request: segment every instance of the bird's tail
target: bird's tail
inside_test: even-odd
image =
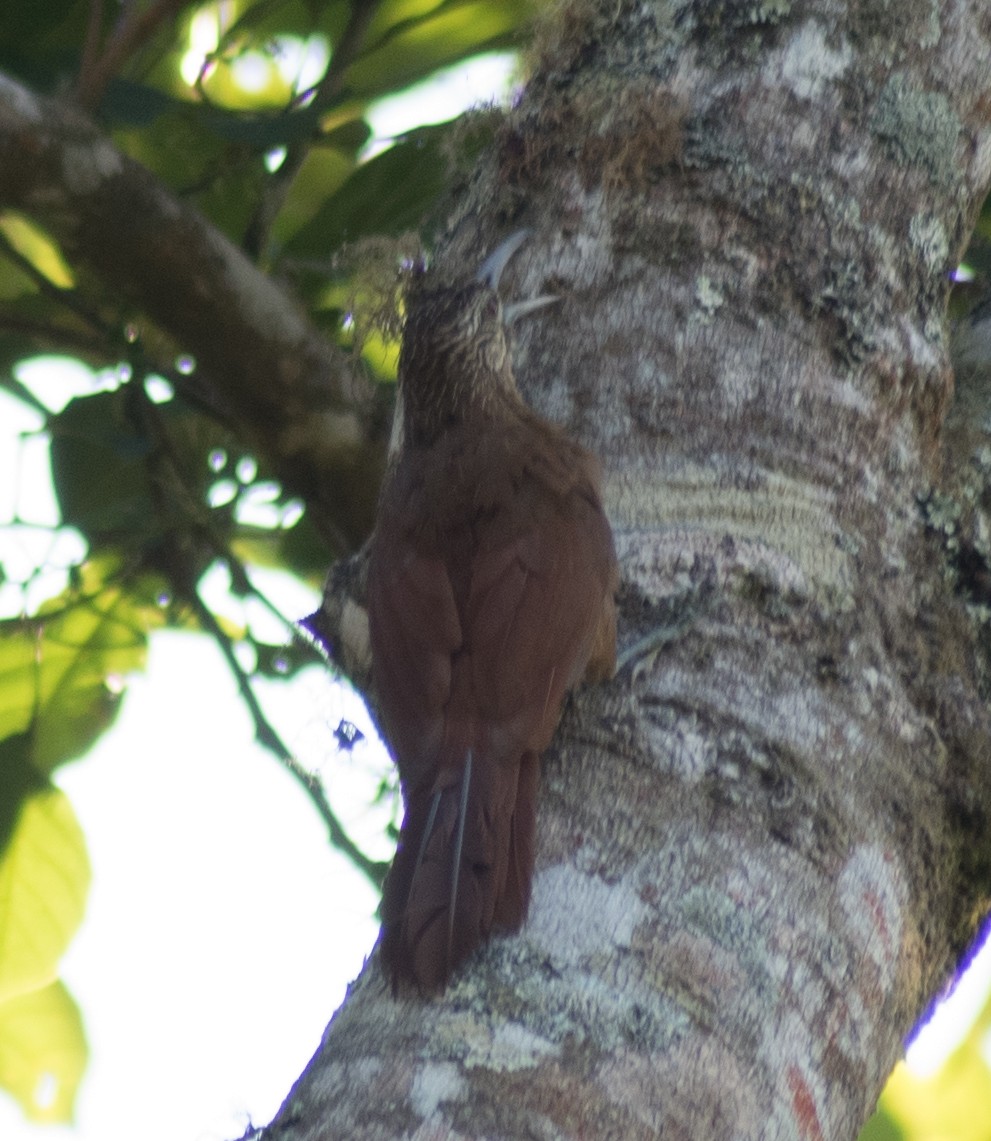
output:
[[[449,773],[432,787],[409,795],[397,853],[384,886],[382,959],[395,987],[410,982],[426,992],[443,988],[452,970],[495,931],[517,930],[527,915],[533,866],[538,762],[536,753],[524,753],[518,764],[481,765],[469,750],[460,774]]]

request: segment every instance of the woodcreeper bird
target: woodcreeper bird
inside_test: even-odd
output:
[[[601,501],[597,458],[524,404],[514,378],[504,324],[555,299],[542,297],[502,308],[497,290],[503,268],[527,235],[525,231],[508,238],[483,264],[472,281],[457,287],[429,288],[424,275],[411,286],[399,364],[397,423],[370,553],[368,599],[374,680],[385,732],[397,763],[406,808],[398,848],[383,891],[381,957],[395,988],[408,983],[427,993],[444,987],[452,970],[495,931],[516,931],[527,915],[534,860],[539,755],[551,742],[566,695],[581,680],[601,680],[615,671],[617,568],[612,537]]]

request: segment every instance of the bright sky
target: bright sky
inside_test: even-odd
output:
[[[57,774],[84,828],[94,871],[86,922],[64,960],[63,977],[83,1010],[92,1054],[73,1129],[28,1128],[15,1104],[0,1093],[0,1137],[5,1141],[176,1141],[226,1141],[271,1118],[320,1040],[323,1029],[375,940],[377,898],[363,877],[329,847],[323,827],[303,793],[271,756],[253,744],[251,724],[216,648],[203,637],[167,632],[153,636],[147,672],[130,680],[118,723],[86,757]],[[322,776],[335,807],[354,837],[372,855],[386,858],[385,811],[367,808],[385,760],[358,699],[315,667],[292,681],[270,686],[266,709],[302,762]],[[381,105],[371,119],[380,141],[418,124],[449,118],[461,108],[505,93],[514,60],[506,55],[488,57]],[[15,434],[31,428],[31,417],[6,400],[0,404],[0,525],[12,518],[15,489],[34,488],[33,501],[18,500],[18,512],[42,524],[55,522],[45,440],[18,441]],[[991,985],[991,951],[986,950],[972,976],[913,1046],[909,1062],[922,1073],[932,1070],[957,1042]],[[79,556],[78,537],[40,533],[0,543],[0,558],[10,570],[48,556],[67,563]],[[297,617],[314,610],[317,600],[284,578],[266,583],[287,613]],[[357,724],[367,736],[351,753],[337,751],[333,731],[342,717]]]
[[[321,1032],[374,942],[376,894],[347,861],[330,850],[323,827],[300,789],[272,758],[253,743],[250,723],[217,648],[195,634],[161,633],[153,636],[148,673],[131,681],[118,724],[85,759],[60,771],[57,783],[68,793],[86,835],[94,875],[86,921],[64,960],[63,977],[84,1012],[92,1057],[78,1107],[78,1129],[45,1132],[79,1141],[172,1141],[238,1137],[251,1117],[257,1124],[269,1120],[319,1042]],[[372,734],[360,701],[312,669],[266,706],[301,759],[321,774],[345,823],[377,856],[385,857],[384,814],[368,811],[372,781],[360,770],[374,746],[360,743],[351,755],[335,752],[332,731],[342,715]],[[13,1105],[0,1101],[0,1136],[7,1140],[30,1136]]]

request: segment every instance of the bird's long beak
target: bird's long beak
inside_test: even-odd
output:
[[[483,282],[494,290],[498,288],[502,273],[511,258],[533,232],[528,229],[522,229],[509,236],[484,260],[476,274],[476,281]],[[508,326],[522,316],[559,300],[557,296],[546,295],[508,304],[503,308],[503,321]]]
[[[512,234],[506,239],[483,261],[476,274],[476,281],[489,285],[493,290],[497,289],[503,271],[511,258],[533,232],[529,229],[522,229]]]

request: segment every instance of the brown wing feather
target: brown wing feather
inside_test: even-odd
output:
[[[450,697],[452,657],[462,644],[462,632],[449,577],[441,560],[420,555],[406,541],[381,545],[374,551],[368,579],[368,601],[375,682],[381,701],[386,733],[399,759],[403,781],[419,783],[419,773],[432,763],[443,734],[443,711]]]
[[[565,694],[580,680],[595,652],[604,671],[614,650],[613,594],[616,574],[611,535],[596,492],[596,472],[586,452],[573,448],[579,462],[540,472],[513,458],[528,451],[503,437],[469,447],[452,432],[445,449],[407,460],[423,466],[394,480],[382,504],[369,573],[368,595],[375,676],[386,731],[399,765],[407,812],[383,899],[383,958],[395,981],[411,981],[428,990],[444,984],[451,970],[495,929],[516,929],[526,916],[533,864],[538,755],[551,740]],[[454,497],[458,512],[443,514],[444,490],[453,473],[476,491],[473,499]]]
[[[483,718],[515,737],[514,745],[540,752],[548,746],[558,720],[564,696],[583,676],[596,641],[608,597],[610,608],[614,584],[614,561],[608,525],[597,502],[580,486],[562,497],[548,497],[537,487],[522,488],[513,505],[520,524],[514,541],[487,550],[484,536],[473,565],[472,589],[464,625],[473,663],[475,690]]]

